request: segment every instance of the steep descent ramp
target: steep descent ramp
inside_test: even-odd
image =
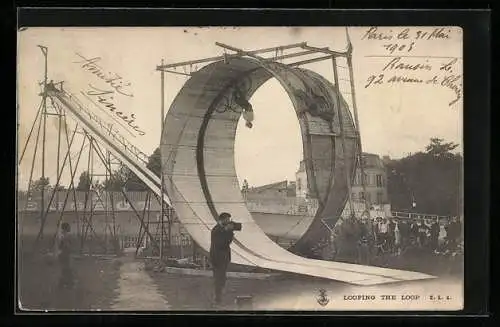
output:
[[[190,115],[187,107],[184,114],[170,115],[177,121],[176,138],[171,140],[182,146],[165,143],[173,150],[163,159],[170,163],[166,170],[168,189],[171,199],[165,194],[161,194],[160,180],[118,140],[117,136],[111,136],[98,120],[94,119],[92,113],[82,107],[66,92],[49,85],[46,90],[49,96],[67,109],[66,113],[80,124],[82,128],[120,160],[148,185],[150,189],[162,198],[165,202],[173,205],[186,228],[195,241],[207,252],[210,245],[210,230],[215,224],[213,213],[219,210],[227,210],[234,213],[244,224],[244,231],[238,234],[232,248],[232,258],[234,263],[325,278],[363,285],[367,285],[410,280],[432,278],[428,275],[412,272],[306,259],[292,254],[281,248],[271,241],[253,221],[247,210],[245,213],[243,201],[233,194],[231,189],[221,195],[217,195],[215,206],[209,206],[203,190],[207,187],[207,182],[202,178],[196,178],[199,164],[197,151],[223,151],[228,151],[223,147],[201,148],[196,145],[191,147],[187,141],[194,139],[198,145],[199,132],[185,127],[195,128],[199,119],[205,120],[203,116]],[[223,179],[223,184],[211,184],[211,190],[228,186]],[[227,161],[219,160],[218,163],[222,165]],[[216,161],[220,157],[214,156]],[[234,175],[232,180],[237,181]],[[209,172],[211,166],[207,166]]]
[[[345,105],[338,105],[342,100],[333,93],[331,84],[312,72],[295,69],[273,62],[261,62],[246,58],[238,58],[227,63],[219,62],[208,65],[193,75],[182,88],[169,109],[162,138],[162,157],[166,190],[179,217],[198,244],[208,252],[209,246],[209,231],[215,224],[215,218],[221,212],[226,211],[231,213],[236,221],[243,223],[243,231],[237,232],[232,247],[234,263],[256,266],[360,284],[373,284],[427,278],[432,276],[419,273],[307,259],[293,254],[280,247],[266,236],[248,211],[240,191],[234,165],[234,139],[241,110],[232,99],[236,87],[249,98],[259,86],[272,77],[277,78],[290,96],[299,117],[304,144],[308,177],[312,176],[311,188],[317,193],[321,206],[306,235],[309,242],[315,237],[321,237],[322,230],[318,227],[321,217],[336,217],[345,204],[347,183],[346,178],[346,167],[354,168],[355,147],[354,130],[351,118]],[[344,150],[336,143],[339,135],[338,118],[334,111],[339,107],[344,110],[343,119],[349,139]]]
[[[429,278],[433,277],[423,274],[403,271],[337,263],[309,260],[295,256],[278,247],[272,242],[268,239],[260,229],[254,227],[252,236],[265,240],[267,244],[263,246],[252,244],[245,239],[241,243],[238,239],[232,246],[233,262],[240,264],[297,273],[364,285],[384,283],[406,280]],[[150,189],[162,198],[165,202],[171,204],[166,194],[161,194],[159,178],[146,168],[144,162],[137,160],[127,147],[119,141],[120,137],[115,135],[110,135],[106,129],[98,119],[93,118],[93,114],[79,105],[71,95],[64,91],[56,89],[53,85],[49,85],[46,90],[49,96],[67,109],[66,113],[80,124],[82,128],[120,160],[143,180]],[[197,178],[198,184],[193,183],[193,179],[182,180],[181,177],[178,187],[170,178],[169,189],[176,203],[172,203],[186,228],[196,242],[207,252],[210,244],[210,230],[215,224],[211,211],[206,204],[206,199],[199,197],[196,192],[200,190],[200,180]],[[183,158],[177,154],[185,155],[184,158],[193,160],[196,158],[182,151],[172,152],[170,158]],[[190,168],[189,164],[177,166],[174,159],[169,159],[180,169],[180,176],[189,176],[189,170],[185,170],[181,167]],[[241,216],[246,219],[245,227],[254,224],[249,216]],[[273,257],[267,255],[267,250],[273,250]],[[256,246],[256,249],[252,249],[247,246]],[[193,201],[186,201],[187,197]],[[180,163],[189,163],[187,160]],[[245,228],[247,234],[249,229]]]

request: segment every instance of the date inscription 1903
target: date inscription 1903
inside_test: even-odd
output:
[[[429,85],[449,89],[454,95],[448,104],[450,107],[462,98],[462,89],[461,58],[454,57],[414,54],[415,49],[425,47],[426,54],[431,49],[435,49],[441,43],[452,39],[451,29],[443,28],[435,28],[427,30],[417,28],[387,29],[382,30],[376,27],[371,27],[362,34],[361,40],[380,43],[382,54],[373,56],[386,61],[382,63],[381,69],[369,75],[363,87],[368,88],[385,85],[401,84],[410,85]],[[430,45],[430,41],[438,42]],[[447,46],[443,43],[443,47]]]

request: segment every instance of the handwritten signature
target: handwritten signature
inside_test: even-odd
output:
[[[367,56],[369,57],[386,58],[381,70],[370,75],[366,81],[365,88],[386,85],[402,84],[409,85],[433,85],[451,90],[454,94],[454,99],[448,103],[450,107],[462,98],[462,76],[457,66],[459,58],[434,56],[435,55],[413,55],[414,51],[419,45],[432,41],[444,41],[452,39],[452,29],[439,27],[430,29],[397,27],[387,28],[369,27],[360,38],[364,42],[378,43],[383,54]],[[443,59],[448,60],[443,63]]]
[[[461,83],[462,75],[454,73],[454,65],[458,62],[458,58],[454,58],[450,61],[440,65],[436,72],[434,65],[429,60],[429,58],[425,58],[423,62],[409,63],[401,57],[395,57],[384,66],[380,72],[369,76],[364,87],[367,88],[378,85],[399,83],[404,84],[423,84],[441,86],[454,91],[455,97],[449,104],[450,107],[457,102],[462,96],[462,85]],[[422,72],[432,74],[428,76],[410,76],[406,74],[410,72],[414,73]]]
[[[429,60],[425,60],[425,62],[423,63],[411,64],[403,61],[402,57],[395,57],[386,64],[382,70],[382,71],[391,70],[413,70],[411,71],[422,70],[431,71],[433,67],[429,64]]]
[[[138,132],[138,134],[142,136],[147,134],[139,128],[139,126],[131,124],[136,120],[135,114],[130,114],[130,117],[126,116],[122,111],[118,111],[115,105],[112,101],[114,98],[114,91],[110,90],[103,90],[96,87],[89,83],[90,90],[85,93],[89,96],[97,97],[97,101],[124,121],[133,129]]]
[[[446,41],[452,39],[452,30],[441,27],[430,30],[426,30],[418,28],[386,28],[380,31],[378,27],[371,27],[362,35],[361,40],[373,43],[379,43],[382,50],[391,55],[395,54],[412,53],[421,44],[432,41]]]
[[[123,77],[116,73],[106,72],[102,67],[97,64],[101,61],[101,57],[88,58],[78,53],[75,54],[83,60],[74,62],[75,63],[81,65],[81,68],[91,73],[103,81],[112,88],[110,89],[102,89],[97,87],[92,84],[89,84],[89,90],[82,94],[95,98],[97,102],[113,113],[119,118],[123,120],[130,127],[142,136],[146,134],[139,126],[132,124],[135,122],[136,118],[134,114],[130,114],[130,117],[126,115],[121,111],[119,111],[113,101],[116,94],[120,94],[129,97],[133,97],[133,94],[126,87],[130,87],[131,83],[124,80]]]
[[[370,27],[361,38],[361,40],[372,40],[387,41],[396,39],[399,40],[406,40],[410,39],[419,40],[447,39],[449,39],[451,31],[444,28],[434,28],[432,32],[420,30],[413,31],[409,28],[405,28],[400,31],[394,31],[392,30],[380,32],[377,27]]]
[[[386,58],[381,70],[372,73],[367,79],[364,87],[367,88],[384,85],[402,84],[409,85],[431,85],[448,89],[454,93],[454,98],[449,103],[450,107],[462,98],[462,75],[458,66],[459,58],[451,57],[443,57],[432,55],[413,55],[414,50],[420,45],[432,41],[445,41],[453,38],[452,29],[440,27],[427,29],[398,27],[388,28],[369,27],[360,37],[362,41],[380,44],[382,53],[378,55],[371,55],[367,57]]]
[[[95,75],[108,84],[117,92],[125,96],[133,97],[133,94],[125,91],[127,87],[131,86],[131,83],[123,80],[123,77],[115,73],[107,72],[109,73],[104,72],[103,68],[96,64],[101,61],[101,57],[87,58],[77,52],[76,55],[83,59],[82,61],[78,61],[73,63],[81,64],[81,68],[83,68]]]

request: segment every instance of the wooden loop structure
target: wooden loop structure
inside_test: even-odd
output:
[[[176,211],[186,211],[182,208],[194,202],[189,214],[178,214],[189,219],[192,213],[207,223],[213,223],[220,212],[227,211],[246,225],[244,230],[253,231],[258,228],[247,209],[239,188],[234,161],[234,142],[238,123],[243,109],[238,109],[237,101],[228,101],[236,91],[243,92],[247,102],[258,88],[273,77],[279,81],[293,103],[301,128],[305,164],[311,196],[319,200],[319,209],[305,234],[300,236],[293,248],[294,252],[300,253],[318,240],[327,236],[329,232],[321,221],[322,219],[337,220],[346,204],[349,190],[347,176],[354,176],[357,143],[354,123],[346,103],[334,85],[318,74],[310,70],[291,67],[275,62],[267,62],[252,58],[234,58],[227,62],[221,61],[213,63],[194,73],[177,95],[168,112],[164,125],[164,133],[162,138],[163,170],[166,190]],[[233,108],[228,108],[226,103],[232,103]]]
[[[290,58],[298,54],[287,54],[269,60],[255,55],[259,52],[272,52],[274,48],[245,52],[226,46],[239,54],[201,60],[157,67],[162,73],[162,119],[164,100],[164,74],[168,68],[189,64],[212,63],[193,73],[174,100],[162,125],[161,153],[162,161],[162,173],[160,179],[117,137],[112,137],[106,129],[66,91],[51,84],[45,84],[45,94],[66,109],[66,114],[75,120],[96,143],[101,145],[133,172],[162,201],[162,217],[165,206],[173,207],[179,220],[200,248],[207,252],[210,246],[210,232],[219,213],[226,211],[231,213],[235,220],[243,224],[243,231],[237,232],[232,247],[232,263],[323,278],[363,285],[369,285],[401,281],[434,278],[422,273],[310,259],[291,253],[268,238],[249,213],[239,188],[234,165],[234,139],[238,122],[243,110],[248,110],[248,99],[262,84],[273,77],[279,81],[291,99],[300,122],[310,188],[321,204],[313,222],[292,249],[296,254],[329,232],[323,221],[338,218],[350,195],[351,181],[360,152],[359,135],[348,108],[339,91],[337,73],[334,85],[312,71],[295,67],[308,63],[326,59],[321,57],[290,64],[277,63],[277,59]],[[279,47],[283,49],[300,47],[306,50],[299,54],[325,51],[333,62],[335,73],[337,52],[320,49],[305,49],[305,44]],[[231,101],[235,94],[244,95],[237,100]],[[164,257],[160,240],[160,260]],[[148,228],[140,218],[142,226],[147,232]]]

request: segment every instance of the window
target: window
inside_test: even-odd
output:
[[[370,182],[369,175],[365,173],[364,176],[364,184],[366,185],[370,185]]]
[[[299,179],[301,178],[297,179],[297,189],[300,193],[302,184],[301,182],[301,179]]]
[[[357,195],[354,191],[351,195],[352,200],[357,200]]]
[[[369,202],[371,202],[371,196],[370,192],[367,192],[366,196],[366,200]]]
[[[356,174],[355,181],[355,185],[359,185],[363,184],[361,182],[361,172],[358,171]]]
[[[379,174],[377,175],[376,176],[376,183],[377,187],[383,187],[383,176]]]
[[[377,202],[378,204],[382,204],[384,201],[383,194],[382,192],[378,192],[377,195]]]
[[[365,200],[364,192],[359,192],[359,199],[361,200]]]

